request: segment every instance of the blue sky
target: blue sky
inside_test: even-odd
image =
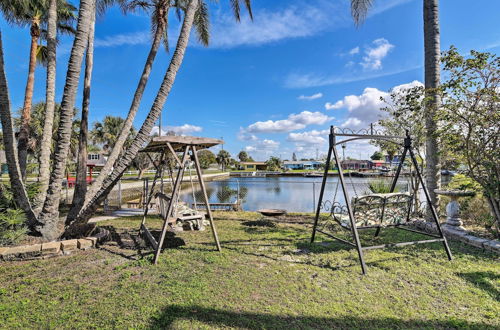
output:
[[[348,1],[344,0],[253,0],[254,22],[244,14],[241,23],[234,22],[226,0],[221,0],[219,4],[211,4],[212,36],[211,45],[204,49],[193,36],[183,64],[163,112],[163,129],[173,129],[182,134],[224,138],[225,148],[235,156],[241,150],[247,150],[255,159],[264,160],[273,154],[289,160],[294,151],[299,158],[320,155],[326,151],[327,128],[331,125],[359,128],[365,127],[379,117],[380,98],[394,87],[423,81],[423,29],[421,0],[375,0],[375,6],[364,24],[357,29],[351,20]],[[146,15],[140,13],[124,16],[116,9],[111,9],[97,23],[91,112],[91,123],[107,115],[126,116],[149,48],[150,38],[150,22]],[[500,29],[498,25],[499,1],[480,0],[473,3],[465,0],[442,0],[440,5],[441,37],[442,50],[454,44],[463,54],[473,49],[497,53],[500,48]],[[29,49],[29,30],[8,26],[2,18],[0,22],[12,106],[17,110],[22,104],[27,73],[27,61]],[[135,124],[138,128],[151,106],[171,56],[162,50],[156,60]],[[61,98],[71,40],[62,38],[58,51],[57,101]],[[353,144],[346,151],[346,155],[366,159],[375,149],[367,144]],[[34,102],[44,100],[45,74],[44,68],[37,68]],[[172,15],[170,34],[173,46],[179,27],[176,16]],[[76,106],[81,106],[81,91]]]

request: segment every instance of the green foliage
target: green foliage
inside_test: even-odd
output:
[[[93,143],[102,146],[104,151],[110,151],[113,147],[117,140],[120,134],[125,121],[126,120],[118,116],[109,116],[105,116],[102,122],[96,122],[93,124],[93,128],[90,132],[90,137]],[[125,146],[129,146],[137,132],[132,127],[125,143]]]
[[[448,184],[447,187],[448,189],[465,190],[471,190],[476,192],[480,192],[481,190],[481,186],[475,181],[471,178],[463,174],[456,174]]]
[[[27,231],[24,225],[26,218],[24,212],[21,210],[16,208],[16,204],[10,187],[0,182],[0,246],[15,244],[23,238]],[[38,189],[35,185],[28,185],[27,188],[28,196],[33,199]]]
[[[273,156],[272,155],[268,161],[266,161],[267,170],[272,171],[277,171],[281,170],[282,163],[280,159],[277,157]]]
[[[249,162],[254,161],[248,154],[246,151],[240,151],[238,154],[238,158],[240,162]]]
[[[196,152],[199,159],[200,165],[200,166],[202,169],[206,169],[210,167],[210,165],[216,162],[216,158],[214,154],[210,150],[206,149]]]
[[[481,186],[485,196],[488,200],[497,222],[497,229],[500,219],[500,166],[500,57],[494,54],[471,51],[469,58],[463,56],[452,46],[449,51],[444,53],[442,59],[447,80],[442,84],[443,100],[443,109],[438,114],[441,140],[446,144],[446,149],[465,164],[467,171],[467,175]]]
[[[369,157],[373,160],[381,160],[383,159],[383,155],[382,152],[378,151],[375,151],[372,156]]]
[[[216,158],[216,162],[220,165],[223,171],[224,171],[228,164],[229,164],[231,157],[230,153],[227,151],[222,149],[222,150],[219,151]]]
[[[391,182],[386,180],[380,179],[376,180],[374,180],[370,181],[368,185],[369,189],[372,193],[390,193],[391,184],[393,184]],[[394,192],[398,192],[399,188],[396,186]]]

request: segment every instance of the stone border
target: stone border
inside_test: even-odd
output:
[[[443,232],[447,238],[453,239],[478,248],[500,254],[500,241],[487,239],[474,236],[469,231],[465,230],[458,230],[447,225],[442,224],[441,227]],[[419,219],[412,223],[415,227],[426,232],[433,233],[437,233],[436,224]]]
[[[5,247],[0,247],[0,260],[8,261],[39,259],[43,259],[72,254],[80,250],[85,250],[96,247],[107,240],[109,236],[109,231],[100,227],[94,236],[78,239],[74,239],[58,241],[29,245]]]

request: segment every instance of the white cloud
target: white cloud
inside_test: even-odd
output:
[[[327,130],[315,130],[297,133],[289,133],[287,140],[291,142],[295,142],[301,144],[322,144],[326,142],[327,141],[326,137],[328,136],[329,132],[328,128]]]
[[[302,129],[309,125],[321,125],[334,118],[332,118],[320,112],[304,111],[298,114],[290,114],[287,119],[280,120],[274,121],[270,120],[266,121],[260,121],[250,125],[244,131],[248,133],[272,133],[287,132]]]
[[[94,43],[96,47],[115,47],[127,45],[140,45],[149,44],[151,41],[151,36],[150,32],[144,31],[140,31],[138,32],[126,33],[122,34],[118,34],[104,37],[105,38],[96,38]]]
[[[335,74],[327,75],[323,74],[307,73],[304,74],[300,73],[291,73],[285,78],[284,87],[293,89],[300,88],[304,88],[319,87],[329,85],[343,84],[362,81],[379,78],[398,74],[423,68],[421,64],[409,67],[381,73],[359,74],[353,74],[351,71],[347,74]]]
[[[359,53],[360,51],[360,47],[358,46],[354,48],[349,51],[349,55],[354,55]]]
[[[309,96],[303,95],[301,95],[297,98],[300,100],[312,100],[317,99],[323,97],[323,94],[321,93],[316,93],[314,94]]]
[[[260,157],[265,158],[269,155],[276,151],[279,147],[280,146],[280,142],[269,139],[263,139],[265,140],[260,140],[256,143],[254,145],[250,145],[245,147],[245,151],[246,151]]]
[[[382,61],[395,46],[391,44],[385,38],[380,38],[372,41],[373,47],[369,47],[365,50],[366,56],[363,57],[363,61],[360,63],[364,69],[369,70],[378,70],[382,68]]]
[[[240,130],[237,136],[239,141],[256,141],[259,139],[253,134],[248,133],[241,127],[240,126]]]
[[[423,86],[419,81],[414,81],[409,83],[396,86],[392,88],[390,92],[385,92],[376,88],[366,87],[361,95],[349,95],[334,103],[327,103],[329,109],[347,109],[348,113],[348,117],[345,122],[340,126],[347,127],[357,128],[364,127],[379,120],[384,113],[379,110],[387,105],[381,98],[387,99],[391,92],[396,92],[404,89],[408,89],[417,86]]]
[[[173,132],[178,135],[185,135],[191,133],[200,132],[203,130],[202,127],[188,124],[185,124],[181,126],[167,126],[163,127],[161,131],[161,135],[165,135],[169,132]],[[158,134],[159,132],[159,128],[158,126],[154,126],[151,131],[151,135]]]

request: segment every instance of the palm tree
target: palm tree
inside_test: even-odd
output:
[[[56,64],[57,32],[57,10],[58,0],[49,0],[49,4],[47,12],[47,60],[46,91],[45,116],[43,131],[40,144],[41,150],[39,162],[39,167],[38,182],[40,185],[40,190],[35,199],[35,213],[38,215],[41,210],[46,194],[49,183],[50,173],[50,159],[52,148],[51,148],[53,132],[55,105]]]
[[[83,60],[83,54],[87,48],[89,32],[92,19],[93,7],[95,4],[95,0],[81,0],[80,5],[76,32],[69,60],[64,91],[61,104],[60,117],[58,131],[58,139],[54,154],[54,162],[46,198],[40,215],[38,220],[43,224],[38,228],[44,239],[52,240],[59,237],[64,229],[59,219],[59,205],[63,180],[70,146],[76,94]]]
[[[99,203],[103,201],[126,169],[132,162],[135,158],[139,150],[149,141],[151,131],[161,113],[161,112],[172,87],[177,73],[183,60],[196,14],[203,3],[198,0],[189,0],[186,7],[182,26],[178,40],[168,68],[156,97],[150,110],[141,128],[129,147],[115,164],[113,170],[105,179],[95,195],[91,199],[83,208],[76,219],[68,230],[71,233],[72,228],[76,228],[78,224],[87,222]]]
[[[441,186],[440,168],[439,145],[436,135],[437,127],[435,117],[436,113],[442,104],[438,90],[440,83],[440,38],[439,15],[439,0],[423,0],[424,39],[425,69],[425,96],[426,101],[425,108],[426,150],[425,162],[426,164],[426,185],[430,195],[431,201],[437,211],[439,208],[439,196],[433,191]],[[351,9],[352,15],[356,24],[360,24],[364,19],[374,0],[351,0]],[[430,206],[427,209],[427,216],[431,217]]]
[[[7,3],[1,7],[6,21],[14,25],[22,27],[29,26],[30,30],[31,41],[27,81],[26,85],[22,116],[22,122],[18,138],[18,154],[21,172],[25,178],[27,155],[27,145],[29,134],[29,126],[35,78],[35,70],[37,62],[37,54],[40,59],[43,49],[38,44],[48,20],[48,2],[45,0],[32,0],[28,1],[22,0],[0,0]],[[58,0],[57,13],[57,28],[62,32],[73,32],[71,25],[75,18],[74,14],[75,8],[64,0]]]
[[[93,128],[90,132],[90,138],[92,142],[97,145],[101,145],[104,152],[109,152],[114,146],[120,134],[123,130],[125,120],[123,118],[114,116],[105,116],[102,122],[94,122]],[[131,128],[128,132],[127,139],[125,145],[128,146],[133,138],[136,132],[134,128]]]
[[[221,166],[222,170],[223,171],[224,171],[229,163],[231,156],[228,151],[224,150],[220,150],[216,158],[217,163]]]
[[[16,145],[10,106],[10,101],[7,82],[4,65],[2,39],[0,30],[0,116],[2,127],[3,141],[7,163],[8,164],[10,181],[15,200],[21,208],[26,214],[28,220],[27,225],[32,231],[38,223],[35,215],[31,207],[25,187],[23,183],[17,155]]]
[[[185,11],[189,2],[186,0],[152,0],[140,1],[132,0],[128,2],[120,2],[122,9],[126,12],[141,9],[146,10],[149,14],[151,18],[152,38],[152,44],[129,110],[122,133],[117,140],[115,146],[109,155],[106,164],[101,170],[93,185],[87,192],[86,200],[89,201],[97,192],[99,188],[111,171],[116,161],[120,155],[128,135],[128,131],[132,126],[134,119],[139,108],[142,97],[147,84],[156,55],[162,41],[168,50],[168,16],[170,8],[174,6],[179,18],[181,10]],[[194,20],[194,24],[197,34],[199,40],[203,45],[207,46],[209,42],[209,32],[208,9],[207,5],[201,0],[200,5],[196,10]],[[251,7],[251,0],[230,0],[233,10],[234,15],[239,22],[240,18],[240,2],[244,3],[251,18],[253,19]]]
[[[431,201],[436,210],[438,210],[439,204],[439,196],[433,191],[440,188],[441,179],[440,172],[440,166],[439,147],[436,135],[437,131],[437,127],[435,117],[437,112],[441,105],[441,101],[438,89],[440,82],[440,34],[438,0],[423,0],[424,36],[425,68],[425,91],[426,95],[425,114],[426,138],[426,185],[431,197]],[[427,217],[432,218],[430,207],[427,207]]]

